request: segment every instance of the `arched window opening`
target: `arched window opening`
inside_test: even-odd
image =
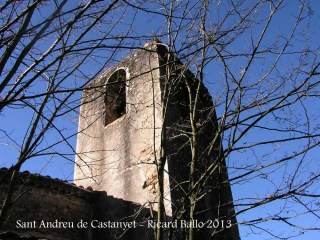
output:
[[[104,125],[106,126],[122,116],[126,113],[126,71],[123,69],[121,69],[112,74],[108,81],[106,86],[106,90],[104,99],[105,109],[105,114]]]

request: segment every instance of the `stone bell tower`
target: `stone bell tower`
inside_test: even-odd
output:
[[[182,216],[188,210],[179,206],[188,199],[190,188],[190,181],[200,181],[199,194],[204,191],[208,193],[197,202],[194,219],[204,221],[212,219],[229,219],[235,225],[219,234],[215,234],[216,229],[205,230],[195,234],[203,239],[221,239],[222,234],[227,239],[239,239],[234,212],[231,192],[224,160],[220,160],[221,146],[220,140],[214,139],[217,126],[215,114],[211,98],[207,90],[178,59],[168,53],[167,49],[160,41],[154,40],[110,69],[88,86],[84,92],[80,111],[79,128],[74,181],[77,185],[90,186],[97,191],[106,191],[108,195],[138,204],[157,212],[158,194],[158,172],[157,163],[165,158],[163,185],[165,213],[169,220]],[[189,104],[193,94],[199,96],[198,114],[195,119],[198,130],[196,162],[189,143],[189,137],[182,133],[190,132],[191,126]],[[190,178],[191,164],[194,177]]]

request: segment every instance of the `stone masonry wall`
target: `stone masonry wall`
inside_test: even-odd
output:
[[[156,188],[157,173],[155,163],[160,151],[160,137],[162,124],[161,99],[159,67],[159,57],[156,51],[156,45],[150,44],[145,46],[145,50],[139,50],[123,60],[89,85],[83,94],[83,102],[80,109],[79,130],[77,141],[77,151],[74,177],[76,185],[90,186],[99,191],[105,191],[117,198],[137,203],[143,206],[150,207],[155,210],[157,202]],[[119,69],[126,69],[126,114],[104,127],[104,120],[105,106],[104,102],[105,90],[104,86],[108,84],[108,79]],[[169,183],[167,177],[166,190],[169,194]],[[170,194],[166,196],[168,205],[170,205]]]
[[[76,224],[82,220],[89,221],[92,216],[92,202],[93,194],[89,191],[61,181],[60,180],[24,172],[20,173],[18,181],[15,187],[15,191],[14,198],[17,199],[13,206],[12,210],[4,227],[0,230],[0,234],[4,234],[9,232],[17,234],[21,236],[29,236],[41,239],[59,240],[60,239],[72,239],[76,240],[84,239],[88,239],[89,228],[78,229]],[[7,169],[0,169],[0,202],[3,202],[7,192],[9,180]],[[60,222],[60,227],[55,228],[56,222]],[[47,227],[51,222],[52,226]]]

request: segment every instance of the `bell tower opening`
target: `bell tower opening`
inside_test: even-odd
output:
[[[124,69],[120,69],[113,73],[109,79],[107,80],[105,93],[104,100],[105,109],[104,118],[104,126],[106,126],[113,122],[122,116],[126,113],[126,72]]]

